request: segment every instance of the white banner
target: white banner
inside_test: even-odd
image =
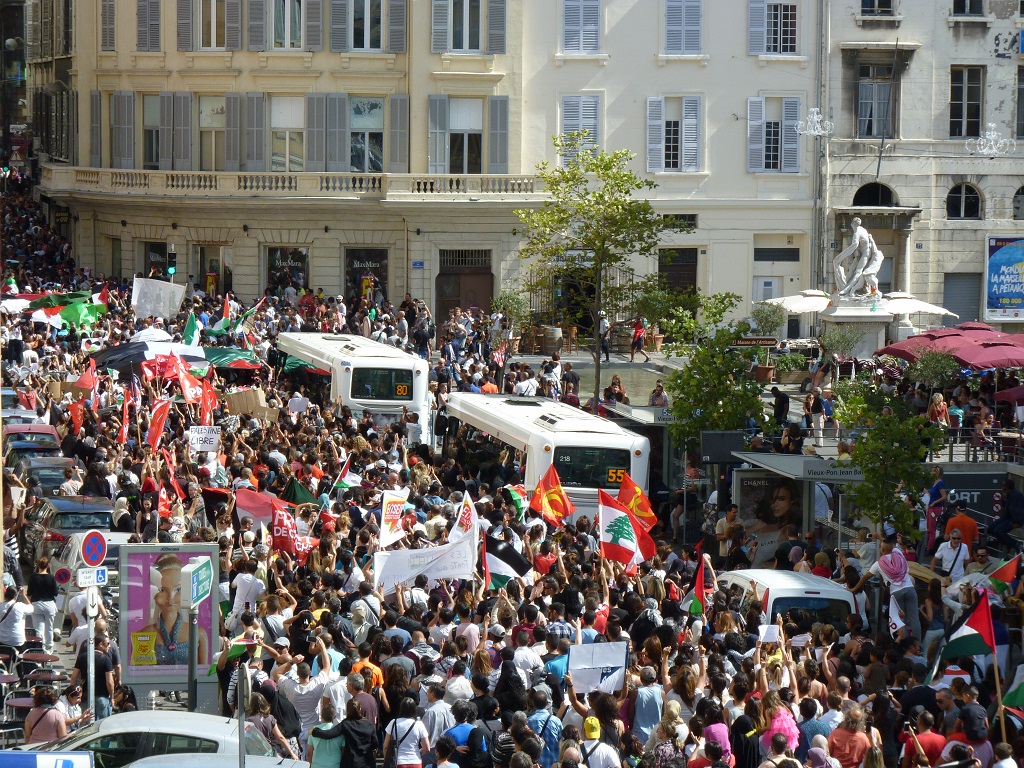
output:
[[[131,303],[138,318],[155,317],[169,319],[175,316],[178,312],[184,296],[185,288],[184,284],[174,284],[158,280],[142,278],[134,278]]]
[[[617,694],[621,691],[624,679],[624,672],[628,657],[628,642],[623,642],[574,645],[570,647],[566,669],[571,673],[574,689],[587,691],[598,690],[606,693]]]
[[[215,455],[220,453],[221,433],[221,427],[217,426],[191,426],[189,429],[189,440],[191,449],[194,453],[202,451],[211,453]]]
[[[905,622],[904,617],[894,596],[890,596],[889,619],[888,627],[891,634],[894,638],[897,637],[899,630],[905,626]]]
[[[386,548],[399,541],[406,536],[402,526],[402,519],[408,493],[385,491],[382,495],[381,509],[380,546]]]
[[[399,584],[411,584],[417,575],[423,574],[433,579],[473,578],[476,574],[478,547],[476,535],[464,538],[455,543],[432,548],[411,550],[398,550],[386,552],[379,552],[374,555],[374,587],[382,586],[385,594],[391,594]]]

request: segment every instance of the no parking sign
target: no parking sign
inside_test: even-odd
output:
[[[103,564],[107,554],[107,542],[104,533],[98,530],[90,530],[83,536],[81,548],[81,555],[83,563],[89,567],[97,567]]]
[[[65,586],[71,581],[72,575],[71,571],[66,568],[59,568],[54,574],[55,580],[59,586]]]

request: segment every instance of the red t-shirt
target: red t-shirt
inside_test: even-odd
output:
[[[553,554],[547,555],[539,554],[534,557],[534,567],[540,574],[544,575],[548,574],[552,565],[557,561],[557,557]]]

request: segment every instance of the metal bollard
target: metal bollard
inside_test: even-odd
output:
[[[156,690],[150,690],[147,695],[147,710],[157,710],[158,693]]]

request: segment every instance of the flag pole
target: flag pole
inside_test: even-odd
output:
[[[994,650],[993,655],[993,664],[995,676],[995,681],[998,705],[998,714],[1000,722],[1002,741],[1007,742],[1004,708],[1001,690],[1001,685],[999,663],[997,654]]]

